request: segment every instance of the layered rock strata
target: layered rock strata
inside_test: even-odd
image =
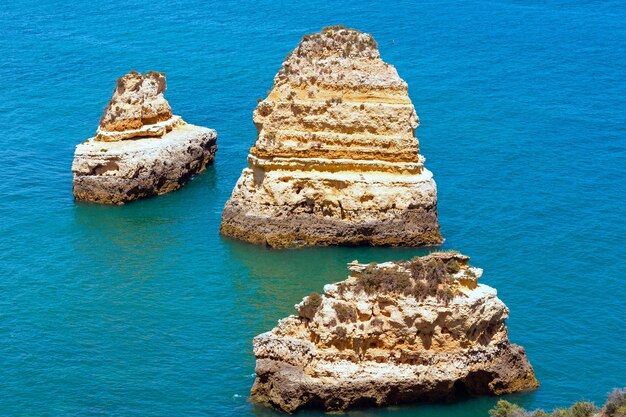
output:
[[[259,102],[253,117],[258,130],[258,138],[248,157],[248,167],[244,169],[223,212],[221,233],[250,242],[277,247],[316,245],[432,245],[441,243],[437,214],[437,193],[432,174],[425,167],[414,132],[419,123],[408,93],[407,84],[399,77],[395,68],[381,60],[376,43],[370,35],[349,29],[335,27],[323,29],[321,33],[304,36],[297,48],[289,54],[275,78],[275,83],[267,98]]]
[[[468,257],[455,253],[436,253],[407,262],[388,262],[381,264],[348,264],[351,274],[347,280],[325,286],[323,295],[312,293],[296,306],[298,313],[281,320],[274,329],[255,338],[253,343],[256,360],[256,378],[251,394],[254,400],[290,413],[303,407],[317,407],[332,411],[357,406],[374,406],[423,401],[449,401],[465,395],[493,394],[497,395],[535,388],[539,385],[523,348],[509,342],[505,322],[510,311],[497,297],[495,289],[478,283],[483,270],[468,265]]]
[[[180,116],[172,115],[171,109],[163,94],[166,87],[165,74],[150,71],[144,75],[134,71],[119,79],[111,100],[106,108],[95,136],[78,145],[75,151],[72,167],[73,177],[73,193],[76,199],[109,204],[121,204],[141,198],[162,194],[178,189],[193,176],[204,171],[207,165],[213,161],[216,150],[217,135],[215,130],[185,123]]]

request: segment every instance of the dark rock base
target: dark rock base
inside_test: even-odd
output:
[[[357,223],[344,221],[335,218],[312,213],[299,212],[290,207],[275,207],[273,217],[264,217],[247,214],[248,210],[244,210],[238,202],[229,201],[223,212],[220,234],[248,242],[265,245],[275,248],[340,245],[348,246],[355,245],[388,246],[432,246],[441,244],[443,240],[439,229],[436,207],[418,208],[394,213],[388,212],[379,215],[380,220]]]
[[[289,413],[304,408],[314,408],[329,411],[343,411],[349,408],[376,407],[409,403],[449,402],[475,395],[498,395],[534,389],[539,386],[532,368],[528,362],[524,349],[516,345],[503,344],[492,360],[474,366],[455,379],[423,378],[420,371],[416,369],[414,378],[384,378],[376,377],[377,373],[373,371],[372,378],[348,378],[334,381],[327,378],[319,378],[306,374],[303,369],[285,362],[269,359],[257,359],[256,372],[257,376],[251,392],[251,397],[254,402]],[[390,369],[396,366],[404,367],[403,365],[389,364]]]
[[[84,151],[80,153],[78,147],[73,167],[74,174],[73,185],[73,194],[76,199],[97,203],[119,205],[139,199],[163,194],[179,189],[194,176],[205,171],[207,165],[213,162],[217,148],[215,130],[200,128],[189,132],[171,132],[162,139],[140,139],[148,145],[148,149],[143,152],[138,143],[128,144],[134,148],[129,150],[118,143],[107,143],[97,142],[97,147],[110,148],[103,152],[96,150]]]

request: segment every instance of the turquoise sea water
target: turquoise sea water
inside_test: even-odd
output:
[[[395,65],[406,82],[422,124],[416,133],[439,188],[439,213],[446,245],[470,255],[474,265],[485,268],[484,283],[494,286],[512,312],[508,322],[511,340],[524,346],[542,385],[538,391],[508,397],[527,407],[563,406],[580,399],[602,402],[610,388],[626,385],[626,301],[624,257],[626,253],[626,6],[623,1],[573,2],[476,1],[471,4],[430,2],[254,2],[154,1],[133,4],[112,0],[105,3],[13,0],[0,5],[0,415],[275,416],[274,411],[252,407],[247,398],[253,379],[254,361],[251,338],[272,328],[304,295],[346,275],[345,263],[357,259],[368,262],[411,257],[426,252],[418,249],[328,248],[274,251],[235,242],[217,236],[221,211],[238,177],[256,132],[250,116],[258,98],[265,96],[283,59],[304,34],[339,22],[374,34],[385,60]],[[190,122],[218,129],[219,149],[215,165],[178,192],[122,207],[101,207],[72,201],[70,166],[75,145],[93,133],[116,80],[129,69],[166,71],[168,78],[168,98],[175,112]],[[349,416],[484,416],[497,399],[481,398],[448,405],[422,405],[353,411]]]

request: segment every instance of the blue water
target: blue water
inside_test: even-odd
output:
[[[345,262],[408,258],[425,251],[416,249],[329,248],[271,251],[218,237],[221,210],[239,175],[256,132],[251,117],[257,98],[265,96],[283,59],[303,35],[340,22],[373,33],[384,56],[410,85],[410,94],[423,125],[416,131],[439,188],[439,211],[446,247],[461,250],[486,271],[483,282],[496,287],[511,311],[509,326],[511,340],[524,346],[542,385],[538,391],[508,397],[529,408],[563,406],[580,399],[602,402],[610,388],[626,385],[626,301],[624,257],[626,253],[626,5],[622,2],[572,2],[478,1],[468,4],[429,2],[297,2],[276,0],[251,3],[161,0],[128,4],[120,0],[92,2],[8,0],[0,8],[0,415],[275,416],[274,412],[252,406],[247,399],[255,368],[250,340],[293,311],[293,304],[306,294],[346,275]],[[70,166],[75,145],[93,133],[116,80],[130,69],[166,71],[168,78],[168,98],[175,112],[190,122],[215,128],[219,131],[219,149],[215,165],[178,192],[122,207],[101,207],[72,201]],[[449,405],[422,405],[354,411],[349,416],[484,416],[496,399],[480,398]]]

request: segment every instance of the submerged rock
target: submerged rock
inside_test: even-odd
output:
[[[342,410],[355,406],[375,406],[422,401],[449,401],[465,395],[504,394],[539,387],[523,348],[509,342],[505,322],[509,310],[497,297],[495,289],[476,283],[483,270],[467,265],[469,258],[458,253],[435,253],[407,262],[390,262],[366,265],[355,262],[349,265],[351,274],[347,280],[325,286],[323,295],[312,293],[296,306],[299,314],[282,319],[272,331],[257,336],[253,342],[256,361],[256,378],[251,394],[254,400],[290,413],[302,407],[318,407],[328,410]]]
[[[76,146],[72,167],[73,177],[73,193],[76,199],[109,204],[121,204],[141,198],[162,194],[178,189],[193,176],[204,171],[207,164],[213,161],[217,148],[216,143],[217,135],[215,130],[185,123],[180,116],[172,115],[169,104],[163,95],[166,87],[165,74],[151,71],[144,75],[133,71],[119,79],[111,101],[105,111],[95,136]]]
[[[370,35],[350,29],[330,27],[319,33],[304,36],[297,48],[289,54],[275,78],[275,84],[267,98],[259,103],[254,113],[254,121],[258,130],[258,138],[248,157],[248,167],[244,169],[223,212],[221,233],[250,242],[277,247],[313,245],[434,245],[442,242],[438,224],[436,186],[431,173],[424,166],[424,157],[419,154],[418,141],[414,134],[418,119],[408,94],[407,84],[399,77],[395,68],[381,60],[376,42]]]

